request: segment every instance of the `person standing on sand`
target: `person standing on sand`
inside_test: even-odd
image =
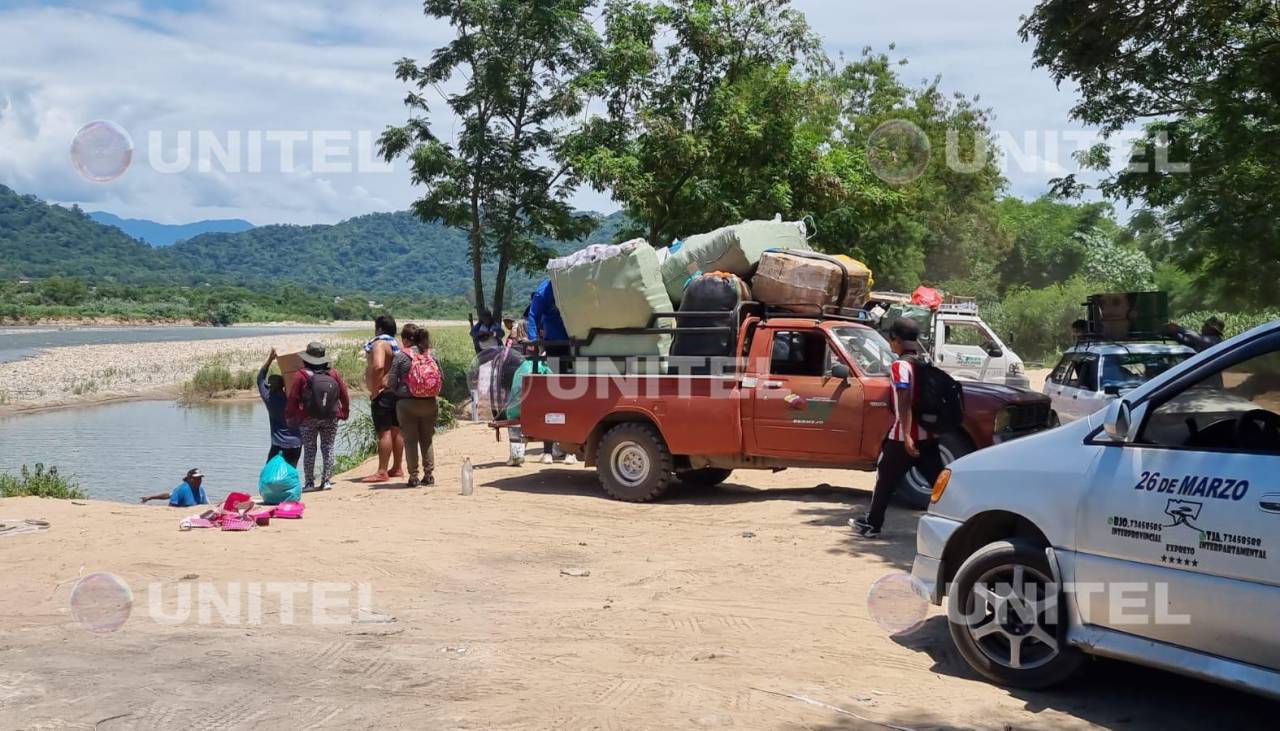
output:
[[[409,376],[415,362],[420,359],[428,359],[434,362],[434,355],[431,351],[429,330],[407,323],[401,331],[402,349],[394,356],[388,377],[388,387],[396,396],[397,415],[404,441],[409,487],[434,485],[434,458],[433,439],[438,419],[438,402],[436,396],[415,396],[410,387]],[[419,455],[421,456],[422,480],[418,479]],[[429,362],[419,367],[431,367]]]
[[[206,493],[202,487],[203,475],[199,470],[193,468],[187,472],[181,483],[172,492],[141,498],[142,505],[154,500],[168,500],[170,507],[189,507],[208,504]]]
[[[311,342],[301,357],[306,366],[299,372],[289,393],[286,409],[286,420],[299,428],[304,452],[305,492],[315,491],[314,469],[318,441],[323,460],[323,468],[319,489],[331,489],[333,472],[336,461],[335,446],[339,422],[349,418],[350,410],[349,390],[338,371],[332,368],[324,346],[318,342]]]
[[[258,392],[268,411],[271,436],[271,447],[267,456],[268,462],[280,453],[291,466],[296,467],[302,454],[302,442],[301,435],[297,427],[289,424],[286,418],[286,411],[288,400],[283,376],[276,374],[268,375],[269,369],[278,357],[276,349],[272,348],[267,360],[258,372],[257,381]]]
[[[373,423],[378,439],[378,468],[376,473],[363,478],[363,483],[383,483],[394,477],[403,476],[402,464],[404,444],[397,415],[395,394],[387,387],[387,379],[394,357],[401,349],[395,338],[397,325],[393,317],[383,314],[375,319],[375,338],[364,346],[367,356],[365,383],[370,396],[370,405]]]

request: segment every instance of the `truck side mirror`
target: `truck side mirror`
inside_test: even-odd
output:
[[[1003,351],[999,346],[994,343],[989,342],[984,345],[984,349],[991,358],[999,358],[1003,356]]]
[[[852,374],[851,370],[848,365],[841,363],[836,363],[831,367],[830,374],[832,377],[844,380],[848,380]]]
[[[1104,419],[1104,431],[1113,442],[1122,443],[1127,443],[1132,422],[1132,416],[1131,407],[1125,399],[1118,399],[1113,401],[1108,405]]]
[[[1120,388],[1119,385],[1113,384],[1108,384],[1103,387],[1104,394],[1108,396],[1118,396],[1120,392]]]

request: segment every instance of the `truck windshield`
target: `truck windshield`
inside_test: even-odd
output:
[[[867,376],[889,376],[890,368],[896,357],[883,337],[875,331],[868,328],[852,327],[838,327],[830,329],[838,342],[860,371]]]
[[[1187,359],[1190,354],[1180,353],[1129,353],[1104,356],[1101,378],[1101,387],[1105,389],[1111,387],[1126,389],[1136,387],[1142,384]]]

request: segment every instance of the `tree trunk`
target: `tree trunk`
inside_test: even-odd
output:
[[[505,303],[505,289],[510,262],[509,257],[504,251],[500,256],[495,281],[495,290],[493,298],[493,313],[495,318],[495,322],[501,322]]]
[[[483,233],[478,196],[473,193],[471,203],[471,228],[469,233],[470,257],[473,269],[473,281],[475,304],[477,314],[486,309],[486,300],[483,282]]]

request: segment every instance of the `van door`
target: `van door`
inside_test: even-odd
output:
[[[1065,415],[1073,420],[1086,416],[1096,410],[1094,401],[1096,392],[1099,357],[1092,353],[1077,353],[1071,356],[1071,366],[1064,377],[1055,406],[1061,415]]]
[[[996,346],[998,340],[985,326],[982,322],[971,318],[940,316],[935,327],[935,364],[957,379],[978,381],[982,380],[1003,383],[1007,367],[1005,356],[991,357],[987,348]]]
[[[823,329],[772,331],[772,348],[768,373],[760,375],[754,385],[751,432],[754,436],[753,456],[797,457],[839,464],[855,461],[859,455],[863,415],[863,386],[857,378],[841,379],[831,376],[831,366],[841,361]]]
[[[1086,476],[1087,491],[1077,517],[1076,583],[1102,591],[1076,589],[1087,623],[1280,670],[1280,636],[1274,625],[1280,614],[1280,334],[1272,334],[1208,360],[1149,395],[1133,412],[1139,423],[1135,442],[1121,445],[1091,438],[1103,447]]]

